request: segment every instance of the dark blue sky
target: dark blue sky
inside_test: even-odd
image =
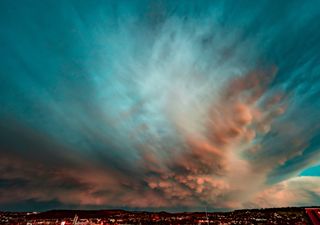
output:
[[[207,205],[209,209],[311,205],[320,204],[320,5],[319,1],[148,1],[117,1],[79,0],[75,1],[41,0],[12,1],[1,0],[0,8],[0,210],[43,210],[53,208],[113,208],[163,210],[198,210]]]

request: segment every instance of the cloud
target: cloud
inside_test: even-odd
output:
[[[319,185],[320,177],[295,177],[279,183],[265,190],[258,194],[253,201],[247,204],[255,207],[285,207],[289,205],[300,206],[314,206],[319,205],[320,199],[319,193],[320,193]]]
[[[297,177],[300,171],[318,162],[320,144],[319,107],[319,68],[318,58],[320,33],[316,32],[320,19],[313,4],[304,2],[280,3],[269,1],[250,4],[229,2],[219,3],[190,2],[183,5],[163,0],[158,4],[133,2],[105,4],[94,1],[90,4],[76,2],[51,4],[52,11],[44,10],[42,3],[34,3],[33,7],[2,1],[0,26],[3,30],[0,39],[6,46],[0,60],[1,81],[0,86],[0,187],[0,207],[13,203],[38,202],[58,203],[62,206],[83,207],[117,207],[182,210],[202,209],[206,205],[215,208],[230,208],[295,205],[318,203],[310,196],[317,196],[318,189],[317,178]],[[9,13],[15,11],[14,17]]]

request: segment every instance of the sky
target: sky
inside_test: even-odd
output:
[[[287,1],[268,0],[256,1],[186,1],[62,0],[29,0],[21,1],[1,0],[0,8],[0,210],[31,211],[57,208],[72,209],[113,209],[184,211],[223,210],[249,208],[320,205],[320,2],[299,0]]]

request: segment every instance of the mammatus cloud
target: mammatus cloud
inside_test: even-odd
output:
[[[33,11],[20,5],[17,14],[22,15],[11,23],[20,24],[20,19],[26,17],[25,26],[31,30],[26,32],[22,26],[11,26],[1,21],[4,32],[0,39],[7,44],[7,59],[1,61],[4,87],[0,98],[2,102],[0,130],[0,205],[17,204],[26,201],[46,202],[57,201],[61,207],[114,207],[179,210],[183,209],[224,208],[262,207],[320,204],[318,177],[297,177],[303,169],[319,162],[320,132],[319,119],[319,65],[317,55],[320,45],[313,36],[320,37],[320,33],[314,33],[318,16],[307,3],[283,4],[275,11],[273,2],[267,1],[263,4],[249,6],[227,2],[223,5],[187,4],[183,6],[165,2],[144,6],[136,3],[100,5],[97,1],[89,7],[79,3],[53,4],[53,13],[42,14],[42,3],[35,4]],[[13,3],[4,3],[3,9],[15,9]],[[308,15],[301,15],[300,7],[310,9]],[[2,15],[11,18],[10,10]],[[292,24],[290,18],[295,15],[296,22]],[[52,36],[47,27],[56,31]]]

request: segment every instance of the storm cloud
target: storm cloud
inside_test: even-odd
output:
[[[59,207],[86,208],[114,208],[184,210],[218,209],[307,205],[320,204],[320,174],[304,175],[304,170],[320,163],[320,31],[320,4],[316,1],[238,1],[211,2],[207,1],[0,1],[0,41],[2,48],[0,59],[0,209],[14,209]]]

